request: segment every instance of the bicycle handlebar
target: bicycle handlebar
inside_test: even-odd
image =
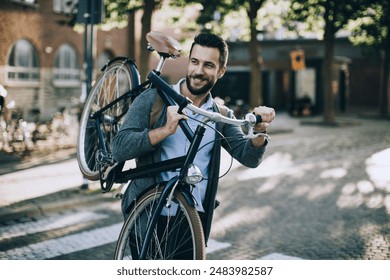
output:
[[[211,121],[216,122],[221,122],[233,125],[244,126],[248,128],[248,132],[246,138],[252,139],[259,136],[263,136],[269,139],[268,135],[264,133],[255,133],[253,129],[256,124],[262,122],[261,116],[250,113],[246,114],[244,119],[235,119],[223,116],[223,115],[217,112],[212,112],[204,110],[192,104],[191,100],[184,96],[179,94],[165,81],[155,73],[153,71],[149,73],[148,78],[155,86],[163,91],[167,95],[176,102],[179,107],[179,113],[183,108],[187,108],[190,110],[207,118]]]

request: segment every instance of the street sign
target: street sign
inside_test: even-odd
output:
[[[295,50],[290,52],[291,66],[294,71],[301,70],[305,69],[305,58],[304,51],[302,50]]]

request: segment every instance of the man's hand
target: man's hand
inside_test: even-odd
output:
[[[173,134],[176,133],[178,126],[180,120],[183,119],[188,120],[188,117],[182,114],[178,114],[179,106],[168,106],[167,109],[167,121],[164,127],[168,136]]]
[[[261,106],[254,108],[253,112],[257,115],[261,116],[262,122],[255,125],[254,130],[256,132],[266,132],[267,128],[269,127],[271,122],[274,120],[275,116],[275,110],[272,108],[264,106]],[[265,141],[265,137],[258,137],[254,139],[252,139],[252,143],[255,147],[259,147],[263,145]]]
[[[182,114],[178,113],[179,106],[168,106],[167,109],[167,114],[166,112],[167,119],[166,124],[163,126],[149,131],[149,137],[151,145],[154,146],[161,142],[162,141],[169,136],[175,133],[177,130],[179,122],[182,119],[188,120],[188,117]]]

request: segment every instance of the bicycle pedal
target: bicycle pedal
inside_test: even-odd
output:
[[[115,168],[118,164],[116,162],[115,164],[111,166],[107,166],[107,167],[104,172],[103,171],[101,178],[105,181],[109,179],[107,178],[112,178],[114,174],[113,172],[115,172]]]
[[[112,155],[102,151],[97,151],[96,156],[96,161],[98,164],[111,166],[116,164],[112,156]]]

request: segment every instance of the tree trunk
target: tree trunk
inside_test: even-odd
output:
[[[155,0],[145,0],[144,2],[143,15],[141,21],[142,26],[141,37],[140,61],[139,63],[140,67],[140,72],[141,80],[145,79],[150,69],[149,68],[149,61],[150,53],[147,49],[147,45],[146,34],[151,31],[151,29],[152,15],[155,8]]]
[[[128,36],[128,57],[135,60],[136,59],[135,46],[135,11],[133,10],[128,12],[128,23],[127,28]]]
[[[333,23],[328,17],[325,11],[325,27],[324,38],[325,52],[323,68],[323,82],[324,112],[324,123],[329,124],[335,123],[335,95],[336,93],[332,86],[332,78],[334,59],[334,28]]]
[[[251,109],[255,107],[263,104],[262,91],[262,83],[261,66],[259,62],[259,52],[260,48],[257,39],[257,27],[256,29],[257,21],[257,12],[262,4],[257,3],[253,0],[251,0],[248,15],[250,23],[250,36],[251,36],[249,45],[250,59],[250,87],[249,104]]]
[[[389,85],[390,63],[390,42],[386,44],[386,46],[384,52],[383,65],[381,78],[380,99],[380,115],[384,117],[387,117],[389,112],[388,110],[389,104],[388,105],[389,99]],[[390,41],[390,38],[386,41]]]
[[[259,48],[258,43],[256,38],[256,34],[251,31],[251,38],[249,46],[250,50],[250,97],[249,104],[251,108],[261,105],[263,102],[261,84],[262,86],[262,81],[261,68],[259,62],[259,56],[258,58]],[[254,32],[256,33],[256,29]]]

